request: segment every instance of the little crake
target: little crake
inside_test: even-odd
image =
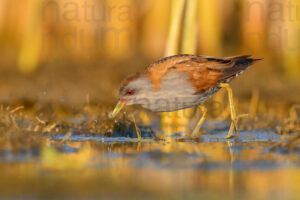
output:
[[[119,91],[119,101],[112,114],[113,118],[126,105],[140,105],[145,108],[155,112],[163,112],[174,111],[199,105],[223,87],[227,89],[229,96],[229,101],[231,108],[231,115],[232,125],[227,137],[232,137],[233,126],[237,134],[236,122],[236,118],[232,100],[232,93],[228,83],[235,77],[241,74],[251,65],[260,59],[253,59],[250,55],[246,55],[220,58],[206,56],[190,55],[185,54],[183,55],[176,55],[160,59],[149,65],[144,71],[136,73],[128,77],[121,83]],[[198,132],[204,120],[202,117],[192,134]],[[205,109],[202,109],[205,116]]]

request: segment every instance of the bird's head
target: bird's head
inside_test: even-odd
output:
[[[124,79],[120,85],[119,92],[119,101],[112,113],[111,116],[114,117],[118,114],[125,105],[131,105],[146,104],[147,102],[148,96],[153,90],[152,85],[150,81],[145,75],[140,73],[136,73]]]

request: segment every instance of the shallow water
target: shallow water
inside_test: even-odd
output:
[[[1,146],[0,153],[0,199],[51,199],[55,198],[72,199],[97,199],[101,197],[107,199],[121,198],[126,199],[196,199],[200,198],[211,199],[231,199],[235,198],[254,199],[298,199],[300,184],[300,152],[298,148],[290,149],[283,145],[287,140],[274,132],[270,130],[241,131],[238,140],[224,138],[227,130],[220,130],[192,138],[178,134],[158,138],[149,134],[144,134],[141,143],[135,138],[121,137],[116,133],[109,137],[93,133],[46,133],[41,136],[37,136],[33,133],[28,133],[32,138],[39,137],[27,147],[13,148],[8,145]]]

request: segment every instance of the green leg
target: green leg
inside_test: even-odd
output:
[[[204,106],[200,105],[199,106],[200,110],[201,108],[202,115],[200,119],[197,124],[192,133],[192,136],[194,136],[199,133],[200,129],[202,126],[205,120],[207,112],[207,110]]]
[[[228,94],[229,103],[230,107],[231,115],[231,123],[230,128],[228,132],[226,137],[224,138],[231,138],[233,137],[238,138],[238,133],[237,122],[237,118],[233,102],[233,96],[231,87],[226,83],[222,83],[221,82],[220,87],[225,88]],[[235,136],[233,133],[233,128],[235,131]]]

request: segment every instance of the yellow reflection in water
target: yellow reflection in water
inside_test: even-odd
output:
[[[258,146],[262,146],[266,149],[274,144],[260,144],[206,143],[174,142],[142,142],[139,147],[135,142],[120,143],[114,142],[105,144],[101,142],[87,141],[85,142],[68,142],[61,146],[54,142],[41,148],[39,155],[24,162],[1,162],[0,167],[0,196],[19,196],[24,194],[33,195],[40,194],[46,198],[67,196],[77,198],[104,195],[111,198],[116,197],[128,198],[146,196],[154,198],[179,198],[183,195],[190,199],[198,197],[204,197],[210,199],[218,198],[229,199],[236,197],[248,199],[285,198],[294,198],[299,197],[300,169],[294,168],[299,159],[295,154],[281,154],[274,152],[267,152]],[[283,163],[285,167],[282,168],[278,165]],[[168,151],[163,150],[168,147]]]

